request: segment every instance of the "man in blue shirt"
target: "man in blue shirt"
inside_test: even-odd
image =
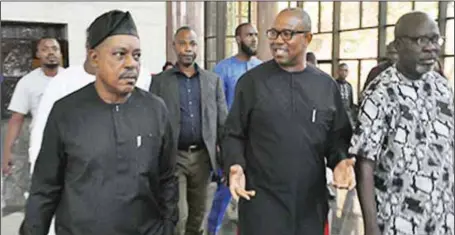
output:
[[[226,100],[229,109],[234,100],[235,92],[235,87],[238,80],[244,73],[262,63],[262,61],[255,57],[257,52],[258,33],[256,28],[250,23],[243,23],[238,25],[235,31],[235,35],[238,48],[238,53],[235,55],[221,61],[215,66],[214,71],[223,81]],[[216,192],[214,198],[211,211],[208,218],[209,234],[212,235],[216,234],[220,228],[223,221],[224,215],[231,199],[231,195],[229,189],[224,183],[220,181]]]
[[[262,63],[262,61],[255,57],[257,52],[258,38],[258,33],[256,28],[251,23],[242,23],[235,29],[235,36],[238,47],[238,53],[235,55],[219,62],[214,68],[214,72],[220,76],[224,83],[224,89],[228,107],[229,109],[234,99],[235,87],[238,79],[247,71]]]

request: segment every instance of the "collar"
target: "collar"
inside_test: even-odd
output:
[[[42,67],[38,67],[37,69],[41,77],[42,76],[48,78],[54,78],[52,77],[50,77],[45,74],[43,69]],[[57,68],[57,73],[54,77],[55,77],[62,72],[63,72],[64,68],[60,66],[58,67]]]
[[[172,73],[179,73],[183,74],[183,73],[180,69],[177,63],[175,63],[174,67],[171,69]],[[194,63],[195,73],[193,76],[195,75],[199,75],[200,71],[200,68],[198,64],[196,63]]]
[[[340,79],[336,79],[337,82],[340,83],[344,84],[348,82],[347,81],[346,79],[342,80]]]
[[[428,79],[429,78],[434,76],[434,70],[429,71],[421,75],[421,77],[417,79],[412,79],[408,77],[404,74],[399,71],[396,66],[396,63],[391,66],[395,72],[395,73],[399,80],[400,80],[406,83],[413,84],[419,84]]]

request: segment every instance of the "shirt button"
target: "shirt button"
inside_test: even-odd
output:
[[[191,113],[190,117],[194,117],[193,113],[192,115]]]
[[[192,103],[192,101],[189,101],[190,106]]]
[[[191,89],[186,90],[190,93],[191,91]]]

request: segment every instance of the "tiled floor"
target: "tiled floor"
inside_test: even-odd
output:
[[[23,219],[23,213],[21,212],[17,212],[8,215],[1,218],[1,235],[17,235],[18,233],[18,229]]]

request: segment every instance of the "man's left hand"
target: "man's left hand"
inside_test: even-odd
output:
[[[339,162],[335,168],[333,172],[333,185],[338,188],[352,190],[356,185],[355,175],[354,170],[355,160],[356,159],[353,158],[349,159],[345,159]]]

